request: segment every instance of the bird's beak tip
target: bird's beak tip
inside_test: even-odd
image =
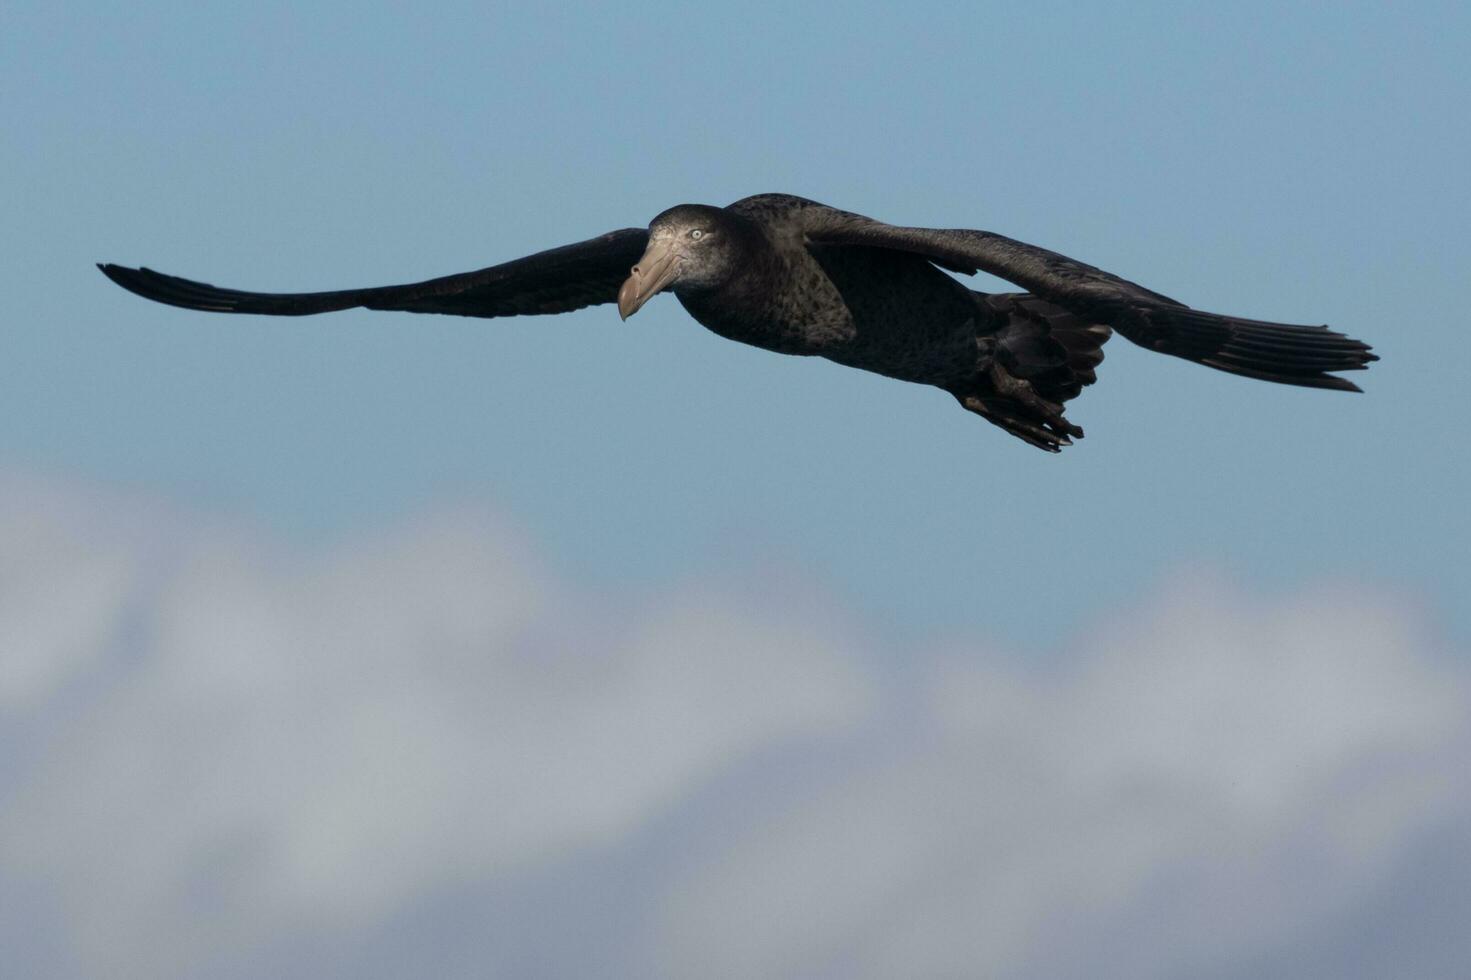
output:
[[[651,243],[638,263],[619,289],[617,303],[620,315],[625,321],[641,309],[648,300],[671,284],[677,278],[680,265],[679,256],[665,243]]]
[[[640,309],[647,297],[642,295],[642,285],[641,276],[635,271],[623,283],[617,295],[617,306],[621,321],[625,321]]]

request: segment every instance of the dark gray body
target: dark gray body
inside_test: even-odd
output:
[[[870,248],[815,246],[781,251],[767,267],[736,278],[719,291],[679,295],[681,303],[697,321],[722,337],[785,354],[813,355],[897,379],[943,386],[956,383],[984,368],[989,355],[978,342],[978,320],[983,313],[976,294],[919,257]]]

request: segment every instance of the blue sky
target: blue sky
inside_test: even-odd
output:
[[[754,4],[716,14],[657,4],[626,10],[443,7],[432,17],[404,9],[168,6],[117,12],[12,4],[4,59],[11,236],[0,452],[12,463],[155,489],[184,502],[233,508],[293,535],[331,534],[454,498],[490,498],[524,521],[573,575],[615,590],[735,567],[797,566],[902,630],[982,629],[1019,642],[1042,639],[1187,562],[1212,561],[1271,588],[1325,574],[1424,591],[1465,631],[1468,466],[1457,446],[1464,399],[1456,350],[1467,247],[1463,60],[1466,17],[1457,6],[1421,7],[1415,19],[1377,8],[1246,12],[1205,6],[866,8],[836,22]],[[1206,309],[1339,326],[1382,353],[1359,398],[1248,383],[1113,343],[1099,384],[1075,405],[1090,439],[1058,460],[1025,451],[931,391],[732,345],[704,332],[668,300],[626,325],[607,307],[558,318],[481,322],[353,312],[314,320],[213,319],[134,302],[91,271],[94,260],[137,263],[242,288],[327,288],[395,282],[466,269],[646,220],[675,201],[724,202],[761,190],[789,190],[898,222],[985,227],[1071,253]],[[987,556],[1047,556],[1045,597],[1030,574]]]
[[[680,595],[721,595],[761,623],[790,616],[892,680],[975,647],[1033,664],[1071,660],[1097,630],[1160,604],[1180,580],[1218,582],[1222,603],[1294,605],[1322,590],[1413,613],[1426,639],[1389,643],[1436,657],[1471,646],[1471,467],[1463,442],[1468,201],[1471,16],[1464,5],[1043,4],[845,5],[842,15],[753,2],[713,11],[685,4],[565,5],[155,4],[119,9],[9,2],[0,25],[0,176],[5,184],[0,448],[15,554],[80,527],[114,527],[121,559],[78,557],[56,589],[103,581],[152,610],[158,578],[178,573],[170,534],[253,555],[249,543],[335,569],[392,529],[488,511],[584,627],[617,609],[651,617]],[[470,269],[647,220],[675,202],[725,203],[758,191],[787,191],[904,224],[986,228],[1073,255],[1201,308],[1287,322],[1330,323],[1381,353],[1357,396],[1257,384],[1111,341],[1099,380],[1068,412],[1089,437],[1057,458],[1033,450],[957,408],[947,395],[806,359],[784,358],[713,337],[664,297],[624,324],[609,306],[560,317],[483,321],[357,311],[300,320],[214,317],[145,303],[109,284],[92,263],[140,264],[232,287],[291,290],[386,284]],[[26,692],[114,655],[145,662],[169,647],[100,627],[23,661]],[[869,716],[864,686],[824,660],[813,667],[835,726]],[[24,725],[60,726],[77,693],[22,702]],[[703,644],[722,634],[719,616],[689,633]],[[709,757],[728,764],[738,743],[715,740]]]

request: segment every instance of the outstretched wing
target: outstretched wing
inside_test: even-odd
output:
[[[262,293],[226,289],[141,268],[134,269],[111,264],[99,264],[101,271],[121,287],[155,301],[196,310],[290,316],[313,314],[357,307],[483,317],[561,313],[616,300],[618,289],[647,245],[647,230],[624,229],[480,270],[403,285],[311,293]]]
[[[804,202],[797,215],[810,243],[880,247],[922,255],[950,270],[971,273],[981,270],[1017,284],[1092,323],[1105,324],[1139,345],[1235,374],[1294,385],[1358,391],[1356,384],[1328,372],[1365,369],[1376,357],[1367,344],[1321,326],[1272,323],[1198,311],[1151,290],[1064,255],[988,232],[963,229],[929,229],[894,226],[811,202]]]

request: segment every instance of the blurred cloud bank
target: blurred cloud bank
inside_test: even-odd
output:
[[[0,484],[0,945],[23,976],[822,976],[1163,977],[1452,975],[1471,953],[1471,799],[1468,658],[1444,648],[1412,602],[1333,587],[1266,601],[1204,576],[1184,579],[1084,630],[1067,651],[1031,665],[974,641],[914,651],[875,650],[859,613],[804,598],[778,604],[710,584],[618,603],[559,584],[516,531],[487,511],[451,510],[306,557],[238,527],[79,485],[14,478]]]

